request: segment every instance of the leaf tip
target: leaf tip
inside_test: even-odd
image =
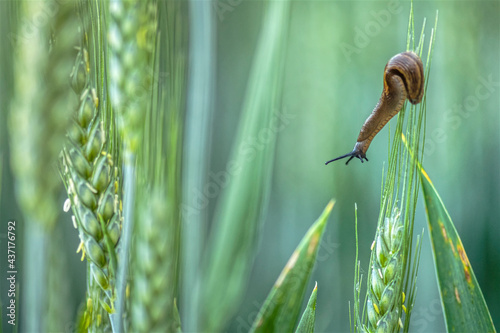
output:
[[[335,200],[333,199],[331,199],[327,205],[325,209],[325,213],[330,213],[332,209],[335,204]]]

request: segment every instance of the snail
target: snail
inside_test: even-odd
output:
[[[355,157],[359,158],[361,162],[368,161],[366,154],[371,142],[377,133],[384,127],[387,122],[401,110],[406,99],[407,99],[413,104],[417,104],[421,102],[424,91],[424,74],[422,61],[418,55],[410,51],[397,54],[391,58],[385,67],[384,74],[384,86],[382,94],[379,101],[371,114],[366,120],[361,129],[356,143],[352,152],[333,159],[325,163],[325,165],[337,160],[350,157],[347,161],[346,165]]]

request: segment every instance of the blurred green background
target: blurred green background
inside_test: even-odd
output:
[[[384,129],[374,140],[367,154],[369,162],[361,164],[355,159],[346,167],[342,161],[325,166],[325,161],[351,151],[361,126],[381,96],[383,68],[390,57],[405,50],[410,2],[352,1],[292,1],[290,26],[284,76],[282,109],[276,111],[285,119],[278,135],[271,193],[256,260],[242,306],[226,331],[247,331],[279,273],[304,234],[332,197],[336,200],[307,294],[318,281],[316,332],[341,332],[349,330],[348,308],[353,299],[355,241],[354,228],[354,204],[357,203],[361,267],[366,270],[378,216],[382,169],[387,160],[388,128]],[[495,323],[500,322],[500,223],[500,25],[500,3],[496,1],[455,2],[451,1],[418,2],[414,3],[416,35],[421,31],[423,19],[427,17],[426,44],[438,9],[439,22],[427,96],[427,131],[423,164],[446,205],[461,237]],[[263,16],[264,3],[260,1],[221,0],[214,3],[217,51],[215,111],[212,128],[209,169],[213,174],[225,170],[237,128],[242,102]],[[445,331],[428,235],[425,231],[418,281],[417,299],[413,312],[411,330],[415,332]],[[21,220],[13,194],[12,177],[10,173],[6,117],[11,90],[7,65],[11,53],[7,36],[1,36],[0,67],[1,149],[3,162],[0,219],[2,226],[10,219]],[[79,243],[68,216],[61,226],[67,229],[68,266],[75,311],[84,294],[84,265],[74,253]],[[422,201],[415,220],[415,231],[427,228]],[[209,222],[213,215],[217,198],[212,198],[207,209]],[[61,208],[65,197],[61,186]],[[3,268],[6,258],[2,257],[0,263]]]

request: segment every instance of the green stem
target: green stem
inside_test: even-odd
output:
[[[182,224],[190,226],[183,228],[182,242],[184,246],[183,251],[183,300],[181,312],[183,316],[182,321],[185,325],[184,331],[199,331],[198,320],[197,279],[199,270],[200,258],[204,243],[206,219],[205,209],[195,209],[198,205],[193,194],[193,190],[202,188],[206,180],[204,175],[207,168],[209,140],[209,130],[212,120],[212,101],[214,81],[214,57],[215,47],[212,2],[191,0],[189,4],[190,16],[189,26],[190,36],[190,50],[188,86],[185,153],[184,158],[185,172],[184,183],[185,187],[182,207]]]
[[[46,301],[45,291],[47,271],[47,251],[48,235],[47,230],[42,227],[41,224],[31,221],[33,223],[26,223],[25,230],[25,243],[24,247],[26,262],[24,265],[25,269],[23,274],[26,278],[23,306],[24,318],[24,330],[27,332],[34,332],[43,327],[43,315]]]
[[[130,247],[133,225],[135,198],[135,155],[126,148],[124,156],[124,198],[123,202],[124,208],[123,215],[124,219],[119,249],[119,262],[116,286],[116,300],[115,304],[116,312],[110,316],[113,332],[117,333],[124,332],[123,320],[125,309],[125,295],[128,273]]]

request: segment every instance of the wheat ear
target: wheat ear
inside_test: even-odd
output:
[[[17,198],[25,219],[18,222],[23,224],[23,252],[24,264],[21,296],[24,300],[18,303],[23,307],[23,325],[25,331],[62,331],[70,317],[64,296],[69,294],[67,278],[58,268],[64,265],[65,258],[59,242],[61,230],[57,227],[57,218],[60,213],[59,200],[61,184],[57,171],[57,160],[64,141],[64,135],[71,112],[71,105],[75,102],[67,81],[67,75],[71,69],[74,59],[73,45],[77,42],[78,33],[74,18],[73,6],[65,4],[56,4],[58,11],[54,11],[53,3],[46,1],[24,2],[11,2],[12,9],[18,7],[20,16],[18,30],[10,36],[15,50],[13,71],[14,91],[9,120],[11,165],[15,180]],[[49,297],[56,294],[60,297]]]
[[[98,104],[101,99],[93,85],[91,78],[92,71],[95,67],[91,64],[84,38],[78,53],[71,77],[71,85],[74,91],[79,97],[79,105],[75,113],[73,122],[68,132],[68,139],[61,155],[62,172],[66,185],[68,194],[67,209],[71,206],[73,213],[73,222],[78,231],[81,242],[79,249],[83,250],[82,258],[87,256],[89,273],[87,306],[84,315],[84,328],[94,331],[96,327],[100,329],[106,326],[108,321],[102,310],[112,313],[115,299],[114,291],[116,264],[116,255],[115,250],[121,233],[120,216],[118,171],[113,165],[113,161],[107,150],[106,134],[102,122],[103,107]]]
[[[404,295],[401,291],[401,284],[403,273],[403,253],[402,244],[404,233],[404,226],[402,222],[399,209],[395,207],[392,212],[391,216],[385,218],[383,226],[377,230],[376,237],[372,249],[371,269],[369,274],[368,285],[368,296],[367,303],[368,325],[365,330],[369,332],[397,332],[402,328],[401,311],[404,307]]]

